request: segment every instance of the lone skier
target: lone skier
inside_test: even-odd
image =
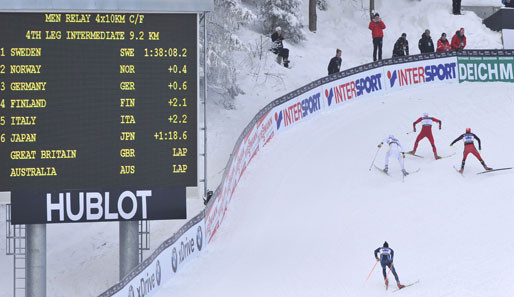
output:
[[[460,171],[458,172],[463,173],[466,159],[468,154],[471,153],[478,159],[486,171],[491,170],[493,169],[485,165],[485,163],[481,157],[474,144],[474,142],[475,138],[478,142],[479,148],[480,151],[481,149],[481,140],[473,133],[471,133],[471,129],[470,128],[466,128],[466,133],[462,134],[451,143],[450,146],[452,146],[458,141],[462,139],[464,142],[464,149],[462,162]]]
[[[384,139],[378,146],[380,149],[384,142],[389,145],[389,148],[386,154],[385,161],[385,167],[383,170],[386,174],[388,171],[388,165],[390,156],[392,155],[396,157],[401,166],[403,175],[405,176],[409,174],[404,168],[404,164],[403,160],[404,156],[403,148],[399,142],[399,140],[393,137],[395,136],[389,134],[388,138]]]
[[[393,265],[394,252],[385,241],[382,247],[377,248],[374,252],[374,254],[376,261],[380,261],[385,282],[386,290],[388,287],[388,280],[386,272],[386,267],[389,267],[395,278],[398,288],[401,289],[406,287],[400,283],[399,278]]]
[[[430,142],[431,143],[435,159],[440,159],[441,157],[437,155],[437,151],[432,133],[432,123],[439,123],[439,130],[441,130],[442,121],[433,117],[429,117],[428,113],[424,113],[422,117],[418,118],[413,124],[413,131],[416,132],[416,124],[421,122],[422,126],[421,132],[419,134],[415,142],[414,147],[412,151],[407,153],[415,155],[418,145],[419,141],[426,137],[427,137]]]

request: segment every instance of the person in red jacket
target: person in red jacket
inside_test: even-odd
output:
[[[460,30],[456,32],[452,39],[451,44],[451,49],[454,50],[461,50],[465,48],[466,44],[466,37],[464,34],[464,28],[460,28]]]
[[[461,168],[458,172],[463,173],[466,159],[468,154],[471,153],[478,159],[486,171],[491,170],[493,169],[489,167],[485,164],[485,163],[481,157],[474,144],[474,142],[475,138],[478,142],[479,148],[480,151],[481,149],[481,142],[479,138],[473,133],[471,133],[471,129],[470,128],[466,128],[466,133],[465,133],[461,135],[453,141],[450,145],[451,146],[461,139],[463,139],[464,143],[464,150]]]
[[[436,160],[442,158],[436,154],[437,152],[432,133],[432,125],[434,122],[439,123],[439,131],[441,128],[442,122],[434,117],[428,117],[428,113],[424,113],[422,117],[418,118],[413,124],[413,131],[416,132],[416,124],[422,122],[422,129],[417,138],[414,145],[414,149],[407,153],[411,154],[415,154],[418,146],[419,141],[426,137],[427,137],[431,144],[433,149],[434,156]]]
[[[451,46],[447,38],[446,37],[446,33],[442,33],[441,38],[438,40],[437,45],[437,52],[442,52],[449,51],[451,50]]]
[[[369,24],[369,28],[372,32],[373,43],[374,47],[373,54],[373,61],[377,61],[377,49],[378,51],[378,60],[382,60],[382,55],[383,33],[383,29],[387,28],[386,27],[385,24],[381,19],[378,13],[375,13],[374,18]]]

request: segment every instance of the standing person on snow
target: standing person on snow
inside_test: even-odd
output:
[[[336,49],[336,56],[331,59],[328,66],[328,75],[329,75],[340,72],[340,68],[342,63],[341,55],[341,51],[340,49]]]
[[[394,46],[393,51],[393,57],[406,56],[410,55],[409,54],[409,49],[408,42],[406,38],[406,33],[402,33],[401,37],[397,40]]]
[[[384,139],[378,146],[380,149],[384,142],[389,145],[389,149],[386,154],[385,161],[385,167],[383,171],[386,173],[388,172],[388,164],[390,156],[392,155],[396,157],[401,166],[403,175],[405,176],[409,174],[404,168],[404,164],[403,160],[404,156],[403,148],[399,142],[399,140],[393,137],[395,136],[389,134],[388,138]]]
[[[421,38],[418,43],[418,49],[419,47],[421,53],[427,53],[434,52],[434,45],[430,35],[430,30],[426,29],[424,33],[422,34]]]
[[[283,64],[287,69],[289,62],[288,58],[289,56],[289,49],[283,47],[283,43],[282,42],[285,38],[281,31],[281,27],[279,25],[277,28],[276,26],[276,30],[271,36],[271,38],[273,43],[272,50],[274,54],[277,54],[277,61],[280,65],[281,63],[282,58],[283,60]]]
[[[388,287],[388,281],[386,271],[386,267],[389,267],[393,274],[397,283],[398,288],[401,289],[406,286],[400,284],[399,278],[393,265],[394,253],[395,252],[391,249],[386,241],[385,243],[384,241],[383,247],[379,247],[374,251],[374,255],[376,259],[376,261],[380,261],[385,282],[386,290]],[[378,256],[378,254],[380,256],[380,260]]]
[[[416,132],[416,124],[421,122],[422,126],[422,129],[416,139],[413,150],[407,153],[411,154],[415,154],[418,146],[419,141],[426,137],[427,137],[431,144],[433,149],[434,156],[436,160],[442,158],[436,154],[437,152],[432,133],[432,126],[433,122],[439,123],[439,130],[441,130],[442,121],[433,117],[428,117],[428,113],[424,113],[422,117],[418,118],[413,124],[413,131]]]
[[[447,38],[446,37],[446,33],[442,33],[441,37],[438,41],[437,46],[437,52],[442,52],[449,51],[451,50],[451,46]]]
[[[450,146],[452,146],[458,141],[462,139],[463,139],[464,143],[464,149],[462,162],[460,171],[458,172],[463,173],[466,159],[468,154],[471,153],[478,159],[486,171],[487,170],[492,170],[492,168],[486,166],[485,162],[484,162],[476,148],[474,144],[474,142],[475,138],[478,142],[479,146],[479,150],[481,150],[481,140],[473,133],[471,133],[471,129],[470,128],[466,128],[466,133],[462,134],[451,143]]]
[[[466,44],[466,37],[464,34],[464,28],[460,28],[459,32],[458,30],[452,38],[451,45],[451,49],[454,50],[461,50],[465,48]]]
[[[378,60],[382,60],[382,55],[383,33],[383,29],[387,28],[386,27],[385,24],[381,19],[378,13],[375,13],[374,18],[369,24],[368,28],[372,31],[373,44],[374,48],[373,53],[373,61],[377,61],[377,49],[378,51]]]

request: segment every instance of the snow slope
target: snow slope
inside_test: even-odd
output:
[[[215,188],[219,182],[223,171],[234,144],[242,129],[261,108],[276,98],[326,75],[329,59],[335,55],[336,48],[342,49],[342,65],[341,70],[372,62],[372,45],[371,32],[368,28],[369,20],[369,1],[362,0],[328,0],[329,11],[318,11],[318,24],[316,33],[305,30],[306,40],[296,45],[284,40],[284,46],[290,48],[290,57],[293,65],[293,69],[285,69],[274,61],[275,56],[266,51],[262,60],[258,61],[247,56],[239,57],[241,64],[238,69],[242,88],[246,94],[238,96],[236,100],[237,110],[223,110],[211,99],[208,106],[211,111],[207,121],[212,124],[210,130],[209,146],[216,149],[213,153],[217,156],[209,161],[210,188]],[[482,24],[482,20],[472,12],[465,12],[459,16],[452,15],[451,1],[447,0],[414,1],[410,0],[376,0],[375,5],[387,27],[384,33],[383,58],[391,58],[393,45],[403,32],[407,33],[411,54],[419,54],[417,43],[425,29],[430,28],[434,43],[438,40],[442,32],[446,32],[450,39],[458,28],[464,27],[466,31],[468,49],[502,48],[501,34],[488,29]],[[258,44],[262,38],[266,40],[270,36],[264,36],[248,29],[243,28],[242,39],[252,45]],[[308,25],[308,1],[303,1],[304,24]],[[241,123],[241,125],[224,125],[220,123]],[[494,0],[484,0],[484,4],[489,3]]]
[[[511,296],[514,291],[514,239],[511,235],[514,230],[513,171],[475,175],[483,168],[473,156],[468,159],[464,178],[451,167],[460,164],[463,142],[451,148],[448,144],[468,127],[482,139],[483,157],[490,167],[514,166],[514,157],[508,147],[514,146],[514,139],[507,136],[511,128],[511,117],[514,112],[514,84],[467,84],[410,90],[354,103],[297,127],[276,138],[260,152],[248,168],[234,195],[225,220],[207,251],[182,271],[174,282],[170,282],[155,296],[361,296],[381,296],[385,293],[380,269],[376,270],[367,284],[365,279],[374,263],[373,250],[387,240],[396,253],[395,264],[402,282],[407,283],[420,279],[420,283],[402,292],[403,296]],[[441,155],[457,152],[453,157],[435,161],[427,140],[421,141],[418,153],[426,158],[406,157],[406,169],[411,170],[421,168],[419,173],[407,177],[403,184],[397,162],[391,162],[392,177],[368,169],[379,142],[390,133],[397,135],[406,148],[411,148],[416,135],[409,133],[413,121],[425,111],[443,120],[443,129],[434,131],[437,146]],[[376,163],[383,167],[385,153],[382,148]]]
[[[232,148],[241,131],[259,109],[274,99],[325,75],[328,62],[338,46],[343,50],[343,69],[371,62],[371,35],[367,27],[369,19],[365,0],[328,0],[331,10],[318,13],[318,33],[306,32],[307,40],[297,45],[285,43],[291,50],[291,58],[294,62],[294,69],[285,69],[274,62],[274,57],[268,53],[255,65],[247,56],[241,57],[241,66],[238,71],[241,78],[241,87],[247,93],[238,97],[236,101],[237,109],[226,111],[216,104],[214,94],[210,94],[208,122],[209,152],[209,188],[214,189],[218,184]],[[48,296],[95,296],[118,281],[118,226],[115,222],[94,224],[74,224],[52,225],[48,227]],[[451,16],[451,1],[445,0],[416,1],[406,0],[375,0],[377,9],[388,26],[384,43],[384,58],[390,57],[393,43],[404,30],[413,48],[412,53],[417,53],[417,40],[426,27],[431,28],[435,41],[442,31],[449,34],[463,25],[466,29],[469,48],[501,48],[500,35],[485,28],[480,19],[470,12],[460,16]],[[0,297],[12,297],[12,257],[4,255],[4,244],[0,244]],[[184,221],[156,221],[151,223],[151,247],[155,248],[165,239],[170,237]],[[203,205],[200,200],[190,199],[188,203],[188,217],[196,215]],[[243,39],[254,43],[261,38],[260,33],[242,27]],[[5,240],[5,209],[0,205],[0,241]],[[304,24],[307,24],[307,0],[303,5]]]

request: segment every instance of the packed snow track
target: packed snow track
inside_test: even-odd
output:
[[[514,215],[514,170],[477,175],[483,168],[473,156],[469,155],[463,177],[454,170],[453,165],[459,166],[462,156],[462,141],[450,148],[449,143],[469,128],[482,139],[482,156],[489,167],[504,167],[514,165],[512,126],[514,111],[514,84],[492,83],[465,83],[431,88],[420,88],[362,100],[303,124],[272,141],[252,162],[234,194],[227,216],[206,253],[188,266],[159,292],[158,296],[378,296],[392,293],[385,290],[380,266],[375,270],[368,282],[364,281],[375,262],[372,252],[386,240],[395,251],[394,263],[402,283],[421,282],[402,291],[403,296],[511,296],[514,291]],[[391,133],[397,136],[407,150],[411,150],[417,133],[410,133],[413,123],[424,111],[442,120],[442,130],[432,129],[439,155],[456,153],[453,157],[435,161],[427,138],[421,141],[417,153],[425,158],[405,157],[406,170],[422,169],[418,172],[402,180],[399,165],[393,158],[390,162],[391,178],[376,170],[368,171],[379,142]],[[385,149],[382,148],[375,162],[383,168]]]

